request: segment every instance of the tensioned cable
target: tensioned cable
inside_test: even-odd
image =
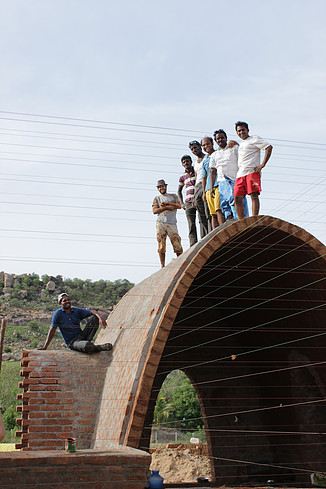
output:
[[[88,197],[83,194],[79,197],[70,195],[63,195],[53,194],[55,195],[37,193],[37,197],[48,198],[63,199],[72,199],[104,201],[113,202],[126,202],[126,199],[117,199],[113,197],[109,198],[105,197]],[[1,195],[7,195],[24,196],[35,197],[35,193],[15,192],[10,192],[2,191]],[[288,200],[288,198],[282,198],[266,197],[265,200],[279,200],[283,202]],[[149,200],[143,201],[137,200],[137,204],[143,204],[148,205]],[[309,203],[315,204],[319,204],[319,201],[314,201],[309,198]],[[298,200],[297,198],[296,202],[306,203],[307,199]],[[318,214],[325,214],[321,210]],[[302,212],[298,210],[299,211],[290,211],[293,212]],[[318,222],[317,220],[313,222]]]
[[[264,267],[275,261],[280,259],[299,248],[306,246],[310,241],[316,239],[313,238],[307,242],[302,243],[295,248],[288,251],[264,264]],[[219,278],[227,273],[229,273],[233,270],[236,270],[247,261],[251,259],[251,256],[240,262],[240,263],[229,268],[225,271],[219,274],[218,277]],[[244,292],[249,292],[277,278],[279,278],[289,272],[287,271],[277,276],[267,280],[259,284],[252,287],[246,289]],[[256,256],[267,251],[271,248],[283,241],[289,238],[287,234],[276,243],[274,243],[263,249],[254,256]],[[240,252],[232,255],[232,257],[218,265],[217,269],[218,268],[226,263],[230,260],[234,261],[234,258],[244,250],[240,250]],[[196,313],[181,320],[175,322],[176,325],[181,323],[198,315],[198,313]],[[319,258],[321,256],[319,255],[308,262],[299,265],[293,269],[293,271]],[[257,270],[255,269],[244,274],[241,278],[244,278]],[[210,306],[201,311],[206,312],[211,309],[215,307],[215,303],[213,306]],[[239,279],[237,277],[236,279],[230,281],[225,285],[230,285]],[[196,286],[192,292],[193,293],[204,285]],[[187,305],[192,305],[198,301],[198,299],[193,300]],[[215,293],[216,292],[221,289],[224,285],[215,289]],[[203,296],[202,295],[202,299],[207,297],[210,293],[210,292]],[[217,279],[214,276],[208,283]],[[238,296],[242,294],[241,292],[230,299]],[[173,338],[176,339],[184,335],[180,335]],[[202,326],[192,331],[204,328]],[[221,257],[218,255],[216,259],[217,260]],[[281,230],[282,228],[277,228],[277,230]],[[296,232],[300,232],[299,228]],[[260,243],[260,240],[255,242]],[[227,249],[225,253],[229,252]],[[212,273],[210,271],[205,273]],[[224,301],[220,304],[222,304],[226,301]],[[264,239],[264,235],[262,239]],[[263,267],[259,267],[260,269]]]
[[[311,284],[318,283],[326,278],[323,276],[322,278],[301,286],[294,289],[291,289],[279,295],[269,299],[264,300],[255,305],[248,307],[245,309],[241,310],[241,312],[246,312],[258,307],[264,304],[275,300],[279,298],[305,288]],[[273,280],[278,279],[285,275],[289,274],[289,269],[278,275],[259,284],[242,291],[235,295],[224,300],[217,305],[221,305],[229,300],[233,300],[243,294],[251,291]],[[186,333],[180,334],[172,339],[174,340],[189,333],[190,334],[212,324],[215,324],[221,321],[225,322],[224,321],[240,313],[238,312],[234,313],[234,314],[218,319],[199,327],[192,330]],[[326,255],[326,253],[323,255],[319,255],[311,260],[308,261],[295,267],[291,268],[291,272],[300,268],[308,264],[313,262]],[[175,324],[179,324],[186,320],[187,320],[199,314],[197,312],[186,318],[175,323]],[[200,313],[208,311],[216,307],[216,303],[212,306],[210,306]],[[251,331],[252,329],[256,329],[260,325],[256,325],[256,326],[243,330],[243,332]],[[252,272],[256,270],[255,268],[253,271],[249,271],[245,276]],[[265,265],[267,265],[275,260],[273,259]],[[219,339],[224,339],[229,336],[226,336]],[[164,355],[164,357],[172,355],[170,354]],[[233,332],[230,336],[234,335]]]
[[[243,460],[233,459],[222,457],[218,457],[212,456],[208,458],[225,461],[240,463],[248,465],[256,465],[260,466],[277,468],[282,469],[290,470],[292,475],[294,470],[296,471],[303,472],[309,474],[311,474],[312,470],[310,469],[304,469],[296,467],[290,467],[282,465],[270,464],[268,464],[260,462],[255,462]],[[292,462],[293,465],[302,464],[302,462]],[[310,466],[311,462],[305,462]],[[221,478],[225,478],[227,476],[220,476]],[[318,462],[318,461],[314,463],[324,463],[322,462]],[[268,474],[269,478],[270,474]],[[244,476],[240,476],[238,477],[242,477]]]
[[[20,178],[14,178],[2,177],[2,180],[5,180],[17,182],[26,182],[47,184],[54,185],[68,185],[80,187],[85,186],[91,186],[86,183],[79,183],[75,182],[76,180],[82,181],[90,181],[90,179],[88,178],[65,177],[62,181],[60,177],[54,176],[52,177],[48,175],[34,175],[34,178],[45,178],[58,179],[58,182],[39,180],[32,179],[30,175],[6,173],[2,172],[0,175],[3,175],[17,177],[27,177],[28,180]],[[155,192],[155,185],[152,186],[148,184],[148,188],[139,188],[133,189],[139,191],[148,191]],[[130,190],[130,187],[125,187],[108,185],[104,185],[103,187],[112,188],[126,189]],[[143,182],[134,182],[132,184],[143,185]],[[291,182],[303,185],[307,184],[304,182]],[[325,183],[321,182],[318,185],[322,187],[326,185]],[[95,179],[91,179],[91,181],[98,181],[103,182],[103,179],[99,180]],[[112,181],[115,183],[126,183],[123,181]],[[73,180],[74,182],[66,182],[65,180]],[[103,185],[97,185],[98,187],[102,187]],[[275,181],[270,179],[267,181]],[[325,190],[321,190],[321,194]],[[291,204],[293,201],[291,199]],[[299,193],[302,195],[302,192]]]
[[[187,421],[194,421],[200,419],[208,419],[229,416],[233,416],[242,414],[246,414],[250,413],[255,412],[269,411],[279,409],[285,409],[291,407],[306,405],[310,405],[318,403],[322,403],[326,402],[326,398],[322,398],[317,400],[286,404],[279,405],[260,408],[250,409],[239,411],[234,411],[226,413],[221,413],[213,415],[203,415],[199,417],[195,417],[187,418]],[[176,422],[172,421],[170,422],[163,422],[159,424],[166,426]],[[146,429],[152,429],[153,424],[143,428]]]
[[[98,168],[106,170],[114,169],[115,170],[120,169],[116,165],[114,166],[90,164],[80,163],[77,164],[64,162],[56,162],[41,160],[26,160],[11,158],[12,159],[4,158],[0,158],[0,160],[11,161],[15,161],[31,163],[44,163],[52,165],[61,166],[69,166],[77,168],[81,167],[92,168]],[[139,171],[146,172],[151,172],[158,173],[159,170],[148,168],[139,168],[137,163],[137,174]],[[164,174],[171,174],[175,175],[176,171],[165,170],[166,166],[172,167],[174,165],[164,165]],[[126,163],[135,164],[135,162],[118,160],[114,163],[121,163],[125,164]],[[135,170],[135,166],[133,167],[125,167],[124,170]],[[151,166],[157,166],[161,168],[162,166],[158,164],[156,165],[151,163]],[[139,163],[145,165],[147,163]],[[44,175],[45,179],[48,175]],[[107,161],[105,160],[98,160],[101,161]]]
[[[130,209],[103,207],[84,206],[78,205],[56,204],[39,203],[21,202],[0,201],[0,204],[9,204],[29,206],[52,207],[58,207],[63,209],[68,208],[80,209],[95,210],[102,210],[114,212],[118,211],[121,212],[126,212],[130,213]],[[151,210],[149,209],[144,210],[133,208],[133,211],[140,213],[152,214]]]
[[[244,378],[253,377],[264,375],[272,374],[276,372],[282,372],[301,368],[314,367],[318,365],[325,365],[326,361],[319,362],[314,362],[309,364],[299,365],[270,370],[240,375],[221,378],[218,378],[211,380],[194,383],[191,384],[194,386],[199,386],[214,383],[218,383],[227,381],[231,380],[235,380]],[[152,392],[159,392],[162,388],[152,390]]]
[[[42,124],[59,126],[72,127],[79,127],[91,129],[97,129],[109,131],[131,132],[135,133],[150,134],[185,138],[187,135],[180,134],[175,134],[153,131],[147,131],[136,129],[115,128],[111,127],[102,127],[82,124],[62,123],[50,121],[35,121],[27,119],[23,119],[4,117],[0,117],[1,120],[15,121],[20,122],[26,122],[34,124]],[[191,135],[187,137],[191,139]]]
[[[130,160],[114,160],[99,158],[76,156],[69,155],[47,154],[46,155],[39,153],[25,153],[14,151],[2,151],[1,154],[15,155],[19,155],[31,157],[41,157],[67,159],[87,160],[96,161],[110,162],[117,163],[115,162],[129,163],[134,165],[136,161]],[[301,161],[289,154],[279,154],[275,155],[278,159],[293,161]],[[321,168],[310,168],[296,167],[296,169],[301,170],[305,172],[314,171],[322,172],[325,170]],[[10,161],[14,161],[33,162],[34,160],[25,160],[14,158],[10,158],[6,157],[1,159]],[[164,169],[168,167],[177,169],[177,163],[172,164],[164,163]],[[274,165],[269,169],[278,168],[282,168],[283,172],[287,170],[283,165]],[[137,170],[139,165],[148,165],[148,163],[140,161],[137,161]],[[163,167],[160,163],[151,162],[151,166]],[[41,160],[35,160],[35,163],[40,162],[47,163],[51,164],[51,161]],[[170,157],[171,160],[178,161],[179,163],[179,157]],[[178,175],[181,171],[182,174],[182,167],[180,162],[180,166],[178,166]],[[289,168],[290,174],[293,172],[293,168]],[[291,156],[291,158],[284,157],[286,156]],[[300,155],[292,155],[295,156],[300,157]],[[317,160],[316,163],[320,163]],[[315,158],[320,158],[316,156]],[[78,164],[75,166],[79,166]]]
[[[28,130],[24,129],[0,128],[0,131],[7,131],[0,134],[7,136],[16,137],[34,138],[41,139],[62,140],[75,142],[94,143],[115,144],[133,146],[149,147],[152,148],[152,146],[145,146],[148,144],[155,145],[155,148],[166,149],[170,150],[178,148],[184,148],[184,145],[178,143],[174,143],[159,141],[154,141],[125,138],[121,138],[102,136],[95,136],[88,134],[75,134]],[[9,131],[20,134],[8,134]],[[53,137],[55,136],[65,136],[63,137]],[[81,139],[72,139],[74,138],[83,138]],[[29,133],[27,134],[21,134],[23,133]]]
[[[236,358],[242,356],[278,347],[278,346],[282,346],[305,340],[314,338],[326,335],[326,332],[316,334],[287,341],[254,349],[249,351],[243,352],[238,353],[234,352],[234,355]],[[326,306],[324,302],[323,304],[306,309],[303,311],[296,312],[292,314],[266,322],[261,324],[256,327],[252,327],[252,329],[276,322],[308,312],[316,310]],[[223,360],[230,359],[230,355],[229,355],[215,359],[188,365],[181,367],[188,370],[188,369],[217,362]],[[219,341],[227,337],[236,335],[242,333],[242,331],[238,331],[217,339],[209,342]],[[156,375],[165,375],[171,371],[167,370]],[[169,354],[164,356],[164,358],[173,355]],[[184,349],[187,350],[192,349],[192,347]],[[199,347],[204,345],[204,343],[197,346]]]
[[[152,148],[155,143],[155,148],[163,149],[170,151],[177,149],[175,147],[180,148],[180,150],[186,146],[184,145],[173,143],[164,143],[156,141],[149,141],[131,140],[128,138],[120,138],[97,136],[77,134],[61,133],[49,133],[42,131],[37,131],[21,130],[0,128],[0,130],[5,131],[25,132],[29,133],[44,134],[48,136],[36,136],[29,134],[9,134],[9,136],[16,137],[32,138],[41,139],[60,140],[74,142],[81,142],[86,144],[90,143],[113,144],[121,145],[122,141],[124,146]],[[298,158],[306,160],[307,156],[303,155],[275,153],[275,157],[283,159],[294,160]],[[309,159],[325,159],[325,156],[309,156]],[[309,168],[303,168],[305,171],[309,171]],[[8,135],[6,132],[1,134],[4,135]],[[53,137],[55,136],[66,136],[64,137]],[[77,136],[83,139],[76,139]],[[92,138],[87,140],[83,138]],[[323,171],[321,168],[317,171]],[[151,143],[151,147],[147,145]],[[6,145],[6,142],[2,143]],[[285,156],[289,158],[284,158]]]
[[[212,260],[211,264],[220,260],[224,256],[228,254],[228,249],[226,248],[224,252],[218,254],[216,258]],[[247,234],[251,233],[252,229],[256,226],[253,224],[248,227],[241,235],[244,239]],[[250,238],[251,239],[260,234],[264,232],[263,227],[262,229],[258,228],[255,232]],[[232,260],[242,252],[244,250],[241,250],[237,253],[233,253]],[[205,286],[217,278],[213,276],[213,278],[205,282]],[[233,247],[233,250],[239,248],[239,243],[236,242]],[[256,240],[256,244],[260,243],[265,237],[265,233],[260,240]],[[283,226],[280,228],[274,229],[271,234],[273,234],[279,230],[281,230]],[[191,291],[194,292],[202,286],[200,284]],[[202,278],[209,273],[211,273],[211,270],[208,271],[201,275]],[[287,238],[287,234],[284,238],[280,239],[277,243],[279,243]],[[226,272],[221,273],[223,274],[219,274],[219,277],[225,274]],[[245,238],[241,243],[242,244],[246,242]],[[259,220],[263,222],[264,216]],[[274,218],[275,223],[279,219]],[[193,303],[197,301],[190,302],[189,305],[193,304]],[[224,266],[225,261],[220,264]],[[244,262],[240,262],[240,265],[244,263],[246,260]],[[225,285],[230,285],[230,282],[227,284]],[[233,270],[232,268],[227,271]],[[227,261],[231,259],[229,258]],[[252,246],[248,247],[251,248]]]
[[[126,218],[116,217],[112,216],[108,217],[102,216],[93,216],[79,215],[81,216],[75,215],[71,215],[66,213],[62,214],[53,214],[45,213],[37,212],[39,213],[20,211],[10,211],[6,210],[6,214],[32,215],[33,216],[38,215],[36,216],[58,217],[62,217],[81,218],[88,219],[109,220],[116,220],[120,221],[124,219],[125,220],[129,220],[130,223],[130,219]],[[152,220],[148,219],[137,219],[137,222],[149,222]]]
[[[61,150],[67,151],[84,152],[94,153],[109,154],[116,154],[126,156],[138,156],[142,158],[146,157],[151,158],[157,158],[170,159],[175,158],[168,156],[164,156],[159,154],[151,155],[147,155],[135,153],[127,153],[111,151],[107,151],[87,149],[75,148],[70,148],[64,147],[64,148],[52,146],[46,146],[34,145],[15,143],[1,142],[0,140],[0,144],[7,146],[27,147],[44,149]]]
[[[116,211],[122,212],[126,212],[130,213],[130,209],[117,208],[105,207],[84,206],[80,205],[56,204],[52,204],[41,202],[38,203],[30,202],[6,201],[0,201],[0,204],[8,204],[29,206],[46,207],[58,207],[63,209],[68,208],[80,209],[95,210],[102,210],[115,212]],[[141,209],[133,208],[133,211],[140,213],[153,214],[150,208],[143,210]],[[324,216],[324,212],[323,211],[315,213]],[[326,221],[315,221],[318,222],[323,223]],[[38,193],[36,197],[41,197]],[[121,200],[120,200],[120,202],[126,202]],[[80,199],[84,199],[81,196]],[[108,200],[107,198],[102,200]]]
[[[126,266],[130,267],[134,266],[138,267],[139,266],[153,268],[157,268],[157,264],[152,264],[132,262],[128,263],[111,262],[99,261],[86,261],[81,259],[77,260],[71,260],[73,259],[68,260],[64,258],[52,259],[54,258],[41,258],[37,257],[33,258],[29,257],[12,257],[0,256],[1,260],[6,261],[22,261],[42,263],[60,263],[77,264],[94,265],[101,266],[105,265],[116,266]]]
[[[7,111],[0,110],[0,113],[6,114],[27,116],[34,117],[39,117],[53,119],[67,120],[71,120],[83,122],[88,122],[104,124],[109,124],[127,126],[137,127],[158,129],[165,130],[171,130],[189,133],[196,132],[203,134],[207,134],[207,131],[203,131],[190,129],[184,129],[167,127],[148,125],[126,123],[98,120],[78,118],[65,117],[61,116],[38,114],[19,112]],[[291,142],[302,145],[302,144],[315,145],[326,146],[326,143],[321,143],[311,142],[277,139],[267,138],[274,141]],[[34,121],[26,120],[29,122],[36,122]],[[8,119],[11,120],[17,120],[15,119]],[[40,123],[44,123],[41,120]]]
[[[106,234],[100,233],[91,233],[65,232],[67,231],[63,232],[60,231],[61,234],[79,236],[88,236],[109,237],[115,237],[122,238],[120,237],[129,238],[146,239],[150,239],[152,240],[156,238],[151,236],[123,235]],[[59,233],[56,231],[47,231],[39,230],[41,231],[33,230],[22,230],[18,229],[20,230],[13,230],[13,232],[20,231],[18,232],[33,233],[55,234]],[[0,229],[0,232],[5,232],[10,231],[12,230],[4,229]]]
[[[211,428],[207,431],[212,432],[230,432],[241,433],[268,434],[277,435],[281,434],[288,435],[326,435],[326,432],[322,432],[320,431],[316,432],[306,431],[290,431],[268,430],[254,430],[229,429]],[[293,425],[296,426],[300,426],[300,424],[296,424],[298,425]],[[325,426],[325,423],[320,425]]]
[[[221,254],[220,254],[211,262],[213,263],[217,261],[221,258]],[[244,233],[241,233],[245,236],[246,233],[249,233],[251,227],[254,227],[254,225],[248,227],[248,231],[247,229]],[[277,228],[273,230],[271,234],[274,234],[275,231],[276,233],[278,229],[281,230],[283,226],[281,228]],[[201,288],[201,285],[197,286],[192,292],[196,291],[199,288]],[[237,253],[232,255],[232,260],[240,253]],[[215,280],[214,276],[212,279],[205,283],[206,286],[206,284]],[[287,238],[287,234],[283,239],[280,240],[276,243],[279,243],[285,239]],[[228,253],[228,252],[227,248],[222,256],[222,259],[224,255]],[[197,300],[190,302],[189,306],[190,305],[197,301],[199,299],[195,299]],[[206,275],[208,273],[210,273],[210,271],[206,272],[202,276],[202,277]],[[238,264],[238,266],[243,264],[246,260]],[[225,274],[226,272],[219,274],[219,277]],[[259,229],[258,232],[256,232],[254,236],[259,233]],[[233,247],[237,249],[237,244]],[[262,240],[258,240],[260,241],[256,241],[256,243],[258,243]],[[265,248],[262,252],[267,250]],[[209,294],[206,294],[206,295],[202,297],[205,297]],[[226,263],[222,262],[222,265]],[[264,235],[263,238],[261,239],[264,239]],[[276,245],[274,244],[275,245],[270,245],[272,246]],[[231,269],[234,268],[233,266]],[[233,280],[231,283],[234,282]],[[276,217],[275,220],[277,220]],[[230,283],[231,282],[227,283],[230,284]],[[220,288],[216,289],[219,290],[219,289]],[[262,229],[261,232],[263,231]],[[311,238],[314,239],[316,238]],[[231,270],[226,270],[229,271]]]

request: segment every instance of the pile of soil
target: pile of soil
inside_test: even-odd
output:
[[[197,477],[212,479],[212,469],[210,460],[207,454],[207,445],[199,444],[183,444],[179,445],[175,444],[169,444],[165,447],[160,447],[152,451],[152,462],[149,470],[159,470],[160,474],[164,477],[164,483],[192,482],[196,482]]]

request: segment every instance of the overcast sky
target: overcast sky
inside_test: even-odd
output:
[[[325,28],[326,8],[324,0],[251,1],[179,0],[160,2],[147,1],[61,0],[13,0],[1,4],[0,27],[1,70],[0,85],[0,176],[1,180],[0,269],[13,273],[32,273],[110,280],[125,278],[137,283],[159,268],[155,235],[155,218],[150,211],[157,179],[164,178],[169,184],[169,192],[175,192],[182,169],[180,159],[191,139],[198,139],[222,127],[235,139],[234,122],[239,119],[249,122],[251,134],[258,134],[274,144],[273,156],[263,172],[262,213],[285,219],[307,229],[324,243],[326,238],[325,199],[325,84]],[[178,211],[178,221],[184,247],[188,248],[187,229],[184,212]],[[168,243],[168,261],[173,257]]]

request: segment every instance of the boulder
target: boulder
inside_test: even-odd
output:
[[[46,289],[50,292],[53,293],[55,291],[56,285],[54,281],[50,280],[46,285]]]
[[[5,273],[4,278],[4,287],[7,288],[11,288],[13,286],[14,282],[15,275],[13,274]]]

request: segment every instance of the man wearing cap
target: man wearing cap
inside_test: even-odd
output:
[[[176,215],[177,209],[181,209],[181,205],[176,194],[167,194],[167,183],[162,179],[157,182],[157,188],[160,194],[154,198],[153,205],[152,204],[153,214],[157,214],[157,220],[156,224],[158,247],[158,251],[162,269],[165,265],[166,243],[166,237],[169,236],[172,245],[175,253],[178,257],[183,251],[181,243],[181,239],[178,233]]]
[[[196,208],[194,205],[194,197],[196,176],[192,162],[192,158],[188,155],[184,155],[181,159],[182,166],[184,167],[185,173],[182,174],[179,179],[178,196],[182,207],[185,211],[188,224],[189,234],[189,245],[192,246],[197,242],[196,215]],[[183,201],[183,197],[182,193],[184,186],[186,191],[185,201]]]
[[[96,353],[102,351],[110,351],[113,346],[109,343],[99,345],[95,345],[92,341],[97,331],[100,323],[103,329],[107,326],[104,318],[95,311],[88,309],[84,309],[71,306],[71,302],[69,296],[65,293],[58,295],[58,302],[61,307],[54,312],[51,325],[45,342],[43,347],[37,348],[40,350],[46,350],[50,344],[58,327],[67,346],[72,350],[87,353]],[[84,329],[82,330],[79,323],[85,318],[90,318],[87,323]]]

